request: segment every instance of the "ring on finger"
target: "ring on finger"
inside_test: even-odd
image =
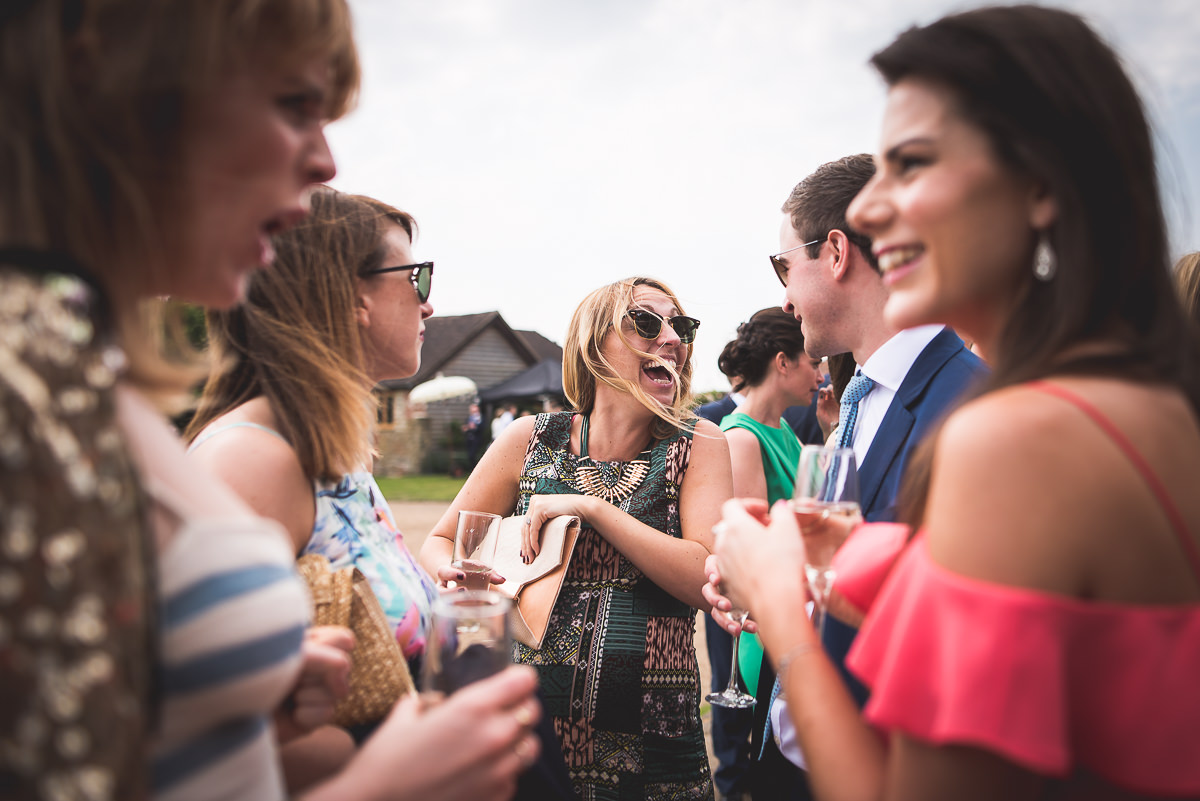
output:
[[[527,515],[524,518],[524,524],[527,526],[531,525],[531,516]]]

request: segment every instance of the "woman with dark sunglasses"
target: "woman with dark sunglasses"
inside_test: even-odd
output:
[[[564,392],[576,410],[516,420],[486,454],[423,547],[421,560],[433,571],[449,562],[458,510],[524,515],[523,549],[528,559],[538,552],[541,525],[554,515],[577,514],[584,523],[540,650],[516,645],[516,660],[534,665],[541,675],[546,712],[552,719],[579,797],[712,798],[713,790],[699,714],[699,677],[693,641],[695,608],[702,605],[703,566],[722,501],[733,495],[728,447],[716,426],[691,416],[692,346],[699,322],[682,314],[678,299],[664,284],[646,277],[615,282],[591,293],[575,311],[566,339],[563,370]]]
[[[428,301],[433,263],[414,264],[411,245],[417,226],[409,215],[378,201],[321,187],[312,194],[310,215],[296,227],[275,238],[276,260],[271,270],[257,273],[250,280],[245,302],[234,310],[210,313],[207,326],[215,364],[187,433],[192,458],[206,465],[265,516],[280,521],[290,534],[295,554],[320,553],[336,568],[354,565],[368,578],[414,675],[418,675],[437,586],[408,550],[369,468],[375,404],[370,389],[381,380],[411,376],[419,368],[425,320],[434,312]],[[326,726],[283,749],[284,770],[293,791],[335,771],[355,753],[354,736],[338,727]],[[516,750],[527,765],[538,752],[531,740]],[[501,757],[480,752],[477,756],[486,771]]]

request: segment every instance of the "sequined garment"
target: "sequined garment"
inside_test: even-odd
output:
[[[582,801],[625,801],[629,799],[712,799],[713,791],[699,711],[700,685],[694,643],[695,610],[658,587],[593,529],[583,528],[580,534],[541,650],[516,645],[516,660],[535,666],[575,789]],[[655,444],[650,454],[648,475],[618,507],[668,536],[681,537],[678,494],[690,458],[691,432],[687,430]],[[517,513],[525,513],[532,494],[584,494],[576,473],[581,458],[569,452],[572,412],[537,417],[520,480]],[[609,486],[620,480],[625,462],[593,462]]]
[[[94,311],[98,296],[80,279],[66,275],[23,272],[0,265],[0,799],[137,799],[146,797],[145,739],[149,713],[147,586],[148,547],[131,464],[115,425],[113,387],[123,355],[113,346],[103,346]]]

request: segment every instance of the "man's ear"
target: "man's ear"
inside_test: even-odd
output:
[[[831,268],[833,276],[836,281],[844,280],[848,273],[852,256],[851,248],[854,247],[844,232],[838,229],[832,229],[829,233],[827,239],[833,258]]]

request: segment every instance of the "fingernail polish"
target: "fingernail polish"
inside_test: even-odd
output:
[[[461,572],[456,573],[456,577],[458,581],[462,581],[466,579],[465,573]]]

